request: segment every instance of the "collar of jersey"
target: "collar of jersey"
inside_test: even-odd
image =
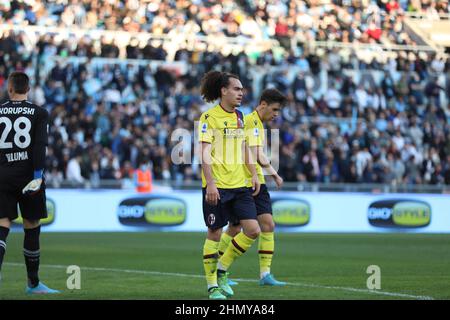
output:
[[[217,105],[225,112],[229,114],[234,114],[235,112],[236,111],[231,111],[231,112],[226,110],[222,107],[220,103]]]
[[[256,115],[256,116],[259,120],[262,124],[263,123],[262,119],[261,119],[259,114],[256,109],[254,111]]]

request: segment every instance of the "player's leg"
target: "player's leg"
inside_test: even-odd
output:
[[[242,231],[236,234],[231,241],[231,245],[228,246],[223,256],[219,260],[219,269],[227,270],[234,260],[241,255],[251,246],[258,236],[260,232],[260,228],[256,218],[256,211],[255,204],[250,192],[247,188],[240,188],[234,190],[235,195],[232,204],[231,212],[232,211],[231,221],[240,221]]]
[[[7,237],[8,237],[11,225],[11,221],[18,217],[17,204],[18,202],[17,195],[9,192],[0,191],[0,201],[1,205],[0,212],[0,273],[6,252],[7,246]],[[1,273],[0,275],[0,281],[1,279]]]
[[[275,247],[274,230],[275,225],[273,219],[272,215],[268,213],[258,215],[258,221],[261,228],[261,232],[259,236],[258,249],[259,260],[260,268],[260,285],[269,285],[280,286],[285,285],[285,282],[277,281],[271,273],[271,265]]]
[[[231,241],[241,230],[241,226],[238,220],[237,222],[234,221],[230,221],[229,223],[226,231],[222,233],[220,240],[218,251],[220,257],[223,255],[226,249],[229,245]]]
[[[253,199],[249,190],[245,188],[235,190],[236,195],[232,203],[233,205],[232,211],[233,215],[236,219],[239,219],[242,226],[243,231],[237,234],[231,241],[231,243],[226,250],[224,254],[219,260],[217,268],[218,268],[218,281],[219,285],[228,295],[232,295],[233,293],[228,283],[227,275],[227,271],[235,260],[247,251],[255,241],[260,232],[260,228],[256,219],[256,209]]]
[[[227,248],[230,244],[231,240],[240,232],[241,232],[241,228],[242,228],[239,221],[232,219],[229,223],[226,231],[222,233],[220,240],[219,246],[218,250],[219,258],[223,255]],[[237,285],[239,283],[235,281],[234,280],[228,279],[228,284],[231,286]]]
[[[260,285],[274,285],[278,286],[285,285],[285,283],[276,280],[270,271],[275,247],[274,233],[275,225],[272,214],[272,208],[270,196],[266,185],[264,183],[261,187],[260,192],[254,199],[257,212],[257,217],[261,230],[259,237],[258,250],[260,269]]]
[[[27,283],[26,292],[30,294],[39,294],[58,293],[60,292],[49,288],[39,280],[40,252],[40,232],[41,230],[40,219],[47,217],[45,190],[42,190],[33,195],[23,195],[19,200],[19,204],[23,220],[24,236],[23,247],[23,251],[27,273]]]
[[[40,260],[40,220],[33,220],[23,219],[24,236],[23,247],[23,251],[27,273],[28,285],[29,288],[36,288],[39,284],[39,276],[38,276]]]
[[[222,300],[227,298],[223,295],[217,283],[217,271],[218,251],[219,243],[222,231],[222,227],[228,222],[222,219],[221,211],[222,207],[220,203],[216,206],[212,206],[207,203],[205,197],[205,190],[203,190],[203,212],[205,224],[207,227],[207,235],[203,247],[203,263],[209,296],[209,299]]]
[[[11,223],[9,219],[7,218],[1,218],[0,221],[0,281],[1,279],[1,272],[3,261],[6,251],[6,242],[9,232]]]
[[[209,296],[209,299],[220,300],[226,299],[226,296],[223,295],[219,287],[217,280],[217,269],[218,253],[218,249],[220,238],[222,232],[222,228],[214,229],[208,228],[207,236],[203,248],[203,263]]]

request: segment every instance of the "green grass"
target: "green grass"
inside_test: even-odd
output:
[[[201,233],[43,233],[41,239],[41,280],[51,287],[62,290],[62,295],[47,297],[29,297],[24,294],[25,272],[21,250],[23,233],[12,233],[8,239],[8,249],[2,270],[3,279],[0,285],[0,299],[205,299],[206,295],[206,283],[203,278],[202,249],[205,234]],[[437,299],[450,299],[450,235],[404,234],[276,234],[276,250],[272,270],[278,279],[297,284],[279,288],[260,288],[256,282],[241,282],[235,289],[234,299],[404,299],[415,298],[399,295],[428,296]],[[255,245],[231,267],[232,278],[257,279],[259,273],[257,251]],[[366,284],[368,276],[365,271],[369,265],[378,265],[381,269],[381,291],[396,294],[392,295],[375,294],[367,291]],[[81,266],[81,290],[69,290],[66,286],[67,275],[65,268],[68,264]],[[114,270],[94,270],[89,268],[119,269],[164,272],[170,274],[162,275]],[[170,273],[194,274],[200,277],[185,277],[175,276]],[[362,289],[357,292],[350,288]]]

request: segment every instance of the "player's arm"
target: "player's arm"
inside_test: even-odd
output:
[[[31,150],[33,162],[33,180],[28,183],[22,191],[24,194],[26,193],[30,194],[39,191],[41,187],[43,176],[43,172],[45,167],[46,149],[48,142],[48,121],[49,115],[47,110],[43,109],[36,109],[37,112],[35,122],[34,132],[32,132],[32,137],[31,137],[33,145]]]
[[[262,146],[255,146],[251,147],[253,154],[256,154],[258,164],[264,169],[265,169],[268,174],[273,178],[278,188],[282,188],[281,187],[284,181],[283,180],[276,171],[271,164],[269,159],[268,158],[265,154]]]
[[[214,140],[213,128],[212,127],[207,114],[203,114],[200,119],[199,128],[199,135],[201,158],[201,166],[206,182],[206,200],[208,204],[216,206],[220,199],[220,195],[214,179],[212,172],[212,143]]]
[[[220,195],[212,174],[212,167],[211,169],[212,159],[211,152],[212,148],[211,143],[205,142],[201,142],[202,165],[201,165],[206,182],[206,201],[211,205],[216,205],[220,199]]]
[[[243,143],[244,146],[245,164],[247,167],[252,176],[252,188],[254,191],[252,195],[255,196],[259,193],[260,189],[260,182],[258,178],[256,167],[255,163],[256,163],[250,148],[246,142]]]

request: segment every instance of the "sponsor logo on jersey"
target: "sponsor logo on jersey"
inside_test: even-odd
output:
[[[227,138],[239,138],[239,137],[243,138],[244,136],[244,130],[242,129],[224,128],[224,136]]]
[[[8,162],[13,162],[17,161],[28,160],[29,159],[27,151],[23,151],[21,152],[17,152],[13,153],[5,154],[6,157]]]

